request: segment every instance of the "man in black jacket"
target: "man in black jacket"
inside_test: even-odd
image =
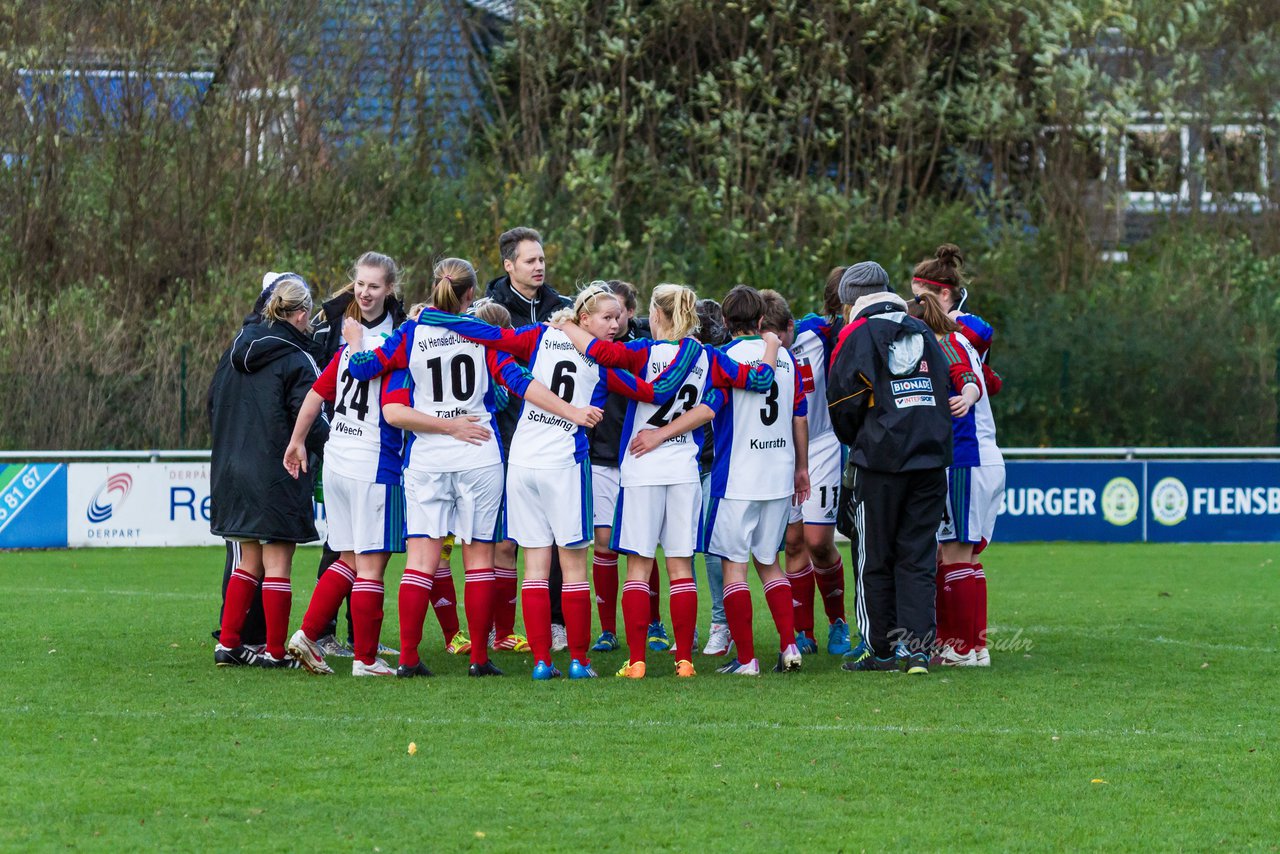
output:
[[[561,308],[572,308],[573,301],[563,296],[545,282],[546,264],[540,233],[531,228],[515,227],[500,234],[499,246],[505,274],[488,282],[485,295],[508,310],[513,326],[518,327],[543,322]],[[549,579],[553,644],[554,651],[564,649],[567,643],[561,600],[562,577],[557,550],[552,549],[552,565]],[[510,407],[497,415],[498,425],[504,448],[510,448],[520,407]],[[498,544],[495,554],[495,569],[514,571],[517,551],[514,543],[508,540]]]
[[[935,573],[936,531],[945,510],[946,470],[953,458],[947,362],[932,332],[924,323],[907,315],[905,301],[888,290],[888,274],[875,262],[862,262],[847,269],[840,285],[841,302],[854,307],[833,354],[827,392],[831,419],[839,440],[851,448],[836,526],[854,541],[858,550],[857,615],[864,642],[861,655],[843,666],[849,670],[889,670],[901,667],[909,673],[927,673],[935,632]]]

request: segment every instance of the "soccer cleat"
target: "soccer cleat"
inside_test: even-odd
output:
[[[400,664],[395,671],[395,675],[400,678],[432,677],[434,674],[427,668],[423,662],[419,661],[415,665],[411,666]]]
[[[358,659],[354,659],[352,665],[352,677],[378,676],[400,676],[398,669],[394,670],[381,659],[375,657],[372,664],[366,664]]]
[[[930,663],[934,663],[942,666],[965,667],[978,667],[975,651],[971,650],[966,654],[959,654],[949,645],[943,645],[937,656],[932,659]]]
[[[680,660],[675,662],[675,672],[677,677],[686,678],[696,676],[696,671],[692,662],[685,660]]]
[[[846,661],[841,665],[842,670],[853,672],[898,672],[897,657],[882,658],[874,656],[868,648],[854,659]]]
[[[391,647],[383,643],[379,642],[377,651],[377,655],[382,656],[399,656],[399,650]]]
[[[753,659],[745,663],[741,663],[736,659],[725,665],[717,669],[717,672],[736,675],[753,676],[760,676],[760,671],[758,659]]]
[[[664,625],[660,621],[651,623],[648,628],[647,635],[647,644],[649,649],[656,651],[664,651],[670,648],[671,644]]]
[[[350,645],[338,640],[332,633],[324,636],[315,642],[325,657],[332,656],[347,658],[354,658],[354,653]]]
[[[553,623],[551,627],[552,643],[551,647],[552,651],[561,651],[567,649],[567,634],[565,626],[559,623]]]
[[[215,645],[214,656],[215,665],[222,667],[235,666],[254,666],[259,667],[272,666],[265,663],[262,656],[243,645],[232,648],[226,647],[219,643]]]
[[[287,650],[306,670],[317,675],[328,675],[335,672],[326,662],[322,651],[317,643],[308,638],[303,630],[299,628],[288,641]]]
[[[849,626],[844,619],[838,619],[830,624],[827,645],[827,653],[831,655],[846,655],[852,651]]]
[[[797,645],[793,644],[785,648],[780,654],[780,660],[786,672],[795,672],[800,670],[802,666],[802,654]]]
[[[261,655],[262,666],[267,668],[290,669],[302,669],[303,666],[299,660],[290,655],[286,652],[284,657],[277,659],[269,653],[265,653]]]
[[[470,664],[468,670],[468,676],[473,677],[500,676],[506,675],[491,661],[487,661],[483,664]]]
[[[584,679],[597,678],[598,674],[591,666],[589,662],[585,665],[581,663],[576,659],[572,659],[569,669],[569,679]]]
[[[811,654],[817,652],[817,645],[815,640],[803,633],[797,633],[795,640],[795,645],[802,654]]]
[[[614,632],[606,631],[602,631],[599,636],[591,647],[591,651],[604,652],[609,652],[617,650],[620,645],[617,637]]]
[[[456,655],[469,653],[471,649],[471,642],[460,629],[445,646],[445,652]]]
[[[927,675],[929,672],[929,655],[926,653],[913,653],[898,659],[900,666],[907,674],[914,675]]]
[[[716,656],[725,656],[734,645],[727,625],[722,623],[712,623],[710,627],[709,641],[703,651],[703,655]]]
[[[538,681],[544,681],[559,678],[563,675],[555,666],[549,663],[540,661],[535,664],[531,674],[532,679]]]
[[[617,671],[615,675],[621,678],[636,679],[643,679],[646,674],[646,662],[641,661],[630,663],[624,665]]]
[[[991,667],[991,658],[988,648],[984,647],[975,651],[975,665],[979,667]]]
[[[530,652],[531,650],[526,638],[517,634],[510,634],[501,639],[491,643],[491,649],[502,651]]]

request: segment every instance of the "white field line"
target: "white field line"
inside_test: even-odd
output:
[[[851,721],[847,724],[787,723],[736,720],[732,723],[645,719],[587,721],[576,719],[542,720],[538,724],[553,728],[606,728],[613,732],[630,728],[644,728],[679,731],[698,730],[723,733],[729,727],[751,731],[925,735],[950,735],[996,737],[1023,736],[1082,738],[1140,738],[1202,743],[1270,738],[1270,733],[1244,730],[1219,734],[1209,734],[1184,731],[1166,732],[1135,728],[1107,729],[1064,729],[1025,727],[875,725]],[[343,724],[384,727],[387,723],[385,716],[344,713],[324,714],[281,712],[239,712],[223,714],[215,710],[113,710],[47,709],[25,705],[0,709],[0,716],[6,717],[30,714],[53,717],[116,719],[170,719],[179,718],[214,721],[230,726],[242,721],[256,721],[326,725]],[[483,717],[410,717],[398,717],[395,722],[430,727],[496,728],[521,726],[521,722]]]
[[[217,594],[199,594],[168,591],[150,591],[103,589],[94,590],[86,589],[60,588],[4,587],[0,587],[0,593],[11,594],[31,593],[45,595],[104,595],[134,597],[146,597],[208,601],[211,603],[217,599]]]
[[[1086,629],[1069,626],[1057,626],[1037,625],[1016,627],[1010,626],[992,626],[989,631],[989,640],[998,650],[1001,639],[1012,637],[1017,632],[1021,632],[1024,639],[1033,639],[1036,634],[1064,634],[1097,639],[1101,633],[1126,633],[1125,642],[1142,642],[1167,645],[1175,645],[1210,651],[1217,651],[1274,654],[1280,651],[1274,647],[1216,643],[1168,637],[1158,634],[1147,636],[1132,633],[1138,631],[1157,632],[1167,630],[1168,626],[1130,625],[1100,626]]]

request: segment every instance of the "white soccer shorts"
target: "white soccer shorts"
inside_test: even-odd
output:
[[[809,448],[808,467],[811,491],[809,496],[800,506],[792,505],[789,516],[789,523],[801,522],[811,525],[834,525],[835,521],[844,459],[844,447],[833,436],[820,440],[819,446]]]
[[[790,513],[791,498],[784,497],[769,500],[711,499],[700,532],[701,551],[716,555],[733,562],[746,563],[752,556],[761,565],[776,563],[778,552],[782,549]]]
[[[948,487],[946,501],[946,512],[938,531],[938,541],[975,544],[992,539],[996,519],[1005,485],[1005,467],[1001,465],[971,467],[950,467],[947,471]]]
[[[697,535],[702,506],[701,482],[693,482],[654,486],[622,487],[615,517],[611,547],[618,552],[653,558],[659,543],[667,557],[692,557],[696,547]]]
[[[362,554],[368,553],[403,552],[405,537],[405,504],[403,488],[398,484],[381,484],[349,478],[332,471],[325,471],[325,509],[328,527],[327,543],[332,550],[338,552],[351,551]]]
[[[591,488],[591,467],[589,461],[585,461],[570,468],[550,469],[527,468],[514,463],[508,464],[506,495],[506,535],[523,548],[536,548],[557,545],[568,548],[585,548],[594,538]]]
[[[410,469],[405,471],[405,490],[408,537],[442,538],[452,533],[459,542],[495,542],[502,539],[503,466],[499,463],[474,469],[451,472],[421,472]]]
[[[604,466],[593,463],[591,468],[592,476],[592,498],[594,527],[613,527],[614,519],[620,485],[620,469],[615,466]]]

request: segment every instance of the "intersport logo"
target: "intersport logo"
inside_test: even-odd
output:
[[[118,506],[122,506],[132,490],[132,477],[127,473],[119,473],[108,477],[98,489],[87,508],[86,515],[89,522],[97,524],[109,520]]]

